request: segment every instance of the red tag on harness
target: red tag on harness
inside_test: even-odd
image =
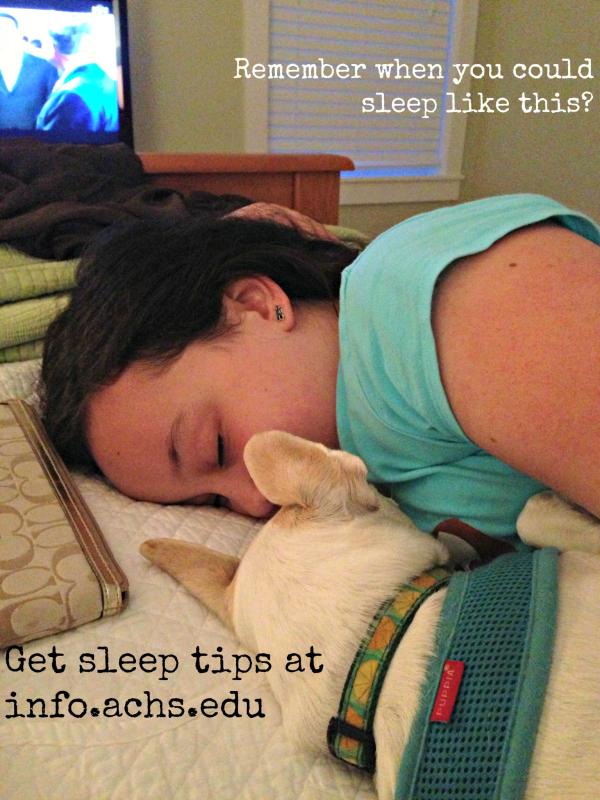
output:
[[[464,662],[451,660],[446,660],[430,720],[433,722],[449,722],[450,718],[457,696],[464,669]]]

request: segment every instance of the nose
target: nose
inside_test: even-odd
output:
[[[225,507],[240,514],[257,518],[269,518],[273,516],[278,507],[268,501],[259,492],[257,497],[238,498],[226,498]]]
[[[273,516],[278,507],[266,499],[258,489],[244,467],[227,488],[228,490],[224,494],[226,500],[225,506],[234,512],[257,518],[265,518]]]

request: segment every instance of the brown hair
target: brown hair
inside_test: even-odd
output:
[[[307,238],[295,229],[267,222],[232,218],[219,220],[161,223],[145,221],[106,232],[83,255],[69,307],[52,323],[45,338],[41,387],[45,427],[58,450],[69,465],[93,471],[98,471],[86,439],[86,417],[88,400],[99,389],[115,381],[132,362],[141,361],[162,365],[177,357],[193,341],[217,337],[226,331],[222,310],[223,294],[229,285],[240,278],[259,275],[269,277],[284,290],[292,302],[334,301],[338,298],[342,270],[356,258],[356,252],[336,242]]]

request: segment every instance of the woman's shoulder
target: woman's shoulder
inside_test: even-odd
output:
[[[464,433],[480,447],[520,471],[569,496],[596,514],[600,509],[598,453],[600,449],[600,412],[597,401],[600,376],[600,325],[597,306],[600,293],[600,256],[598,229],[589,221],[589,239],[568,228],[560,215],[553,222],[523,226],[499,240],[487,250],[467,256],[453,263],[439,281],[434,295],[432,321],[443,386],[453,412]]]
[[[380,234],[366,250],[371,252],[383,248],[388,248],[395,243],[401,244],[418,243],[420,248],[441,251],[455,247],[461,248],[468,247],[486,249],[497,239],[518,228],[553,217],[564,219],[566,227],[572,227],[584,236],[590,230],[589,239],[598,236],[598,229],[594,222],[578,211],[571,210],[556,200],[538,194],[512,194],[493,196],[446,206],[410,217]]]
[[[397,296],[415,297],[423,295],[428,303],[439,276],[450,264],[463,257],[487,250],[504,237],[521,228],[554,218],[561,224],[596,243],[600,243],[600,230],[594,222],[581,213],[569,209],[557,201],[536,194],[514,194],[496,196],[445,207],[409,218],[380,234],[344,272],[342,294],[357,292],[364,298],[367,290],[375,297],[378,288],[385,284],[385,292]]]

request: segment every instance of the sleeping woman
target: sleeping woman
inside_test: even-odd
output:
[[[133,498],[164,503],[216,504],[255,517],[269,516],[275,509],[253,485],[243,461],[244,445],[255,432],[277,428],[358,455],[367,463],[370,481],[385,486],[406,513],[425,531],[453,516],[496,536],[510,536],[526,499],[547,486],[562,493],[592,513],[600,516],[600,230],[591,220],[539,195],[512,195],[461,204],[414,217],[381,234],[358,256],[318,226],[290,217],[268,222],[269,209],[250,206],[219,222],[160,225],[144,223],[106,234],[83,258],[71,304],[47,334],[42,372],[46,427],[65,460],[72,466],[100,472],[118,489]]]

